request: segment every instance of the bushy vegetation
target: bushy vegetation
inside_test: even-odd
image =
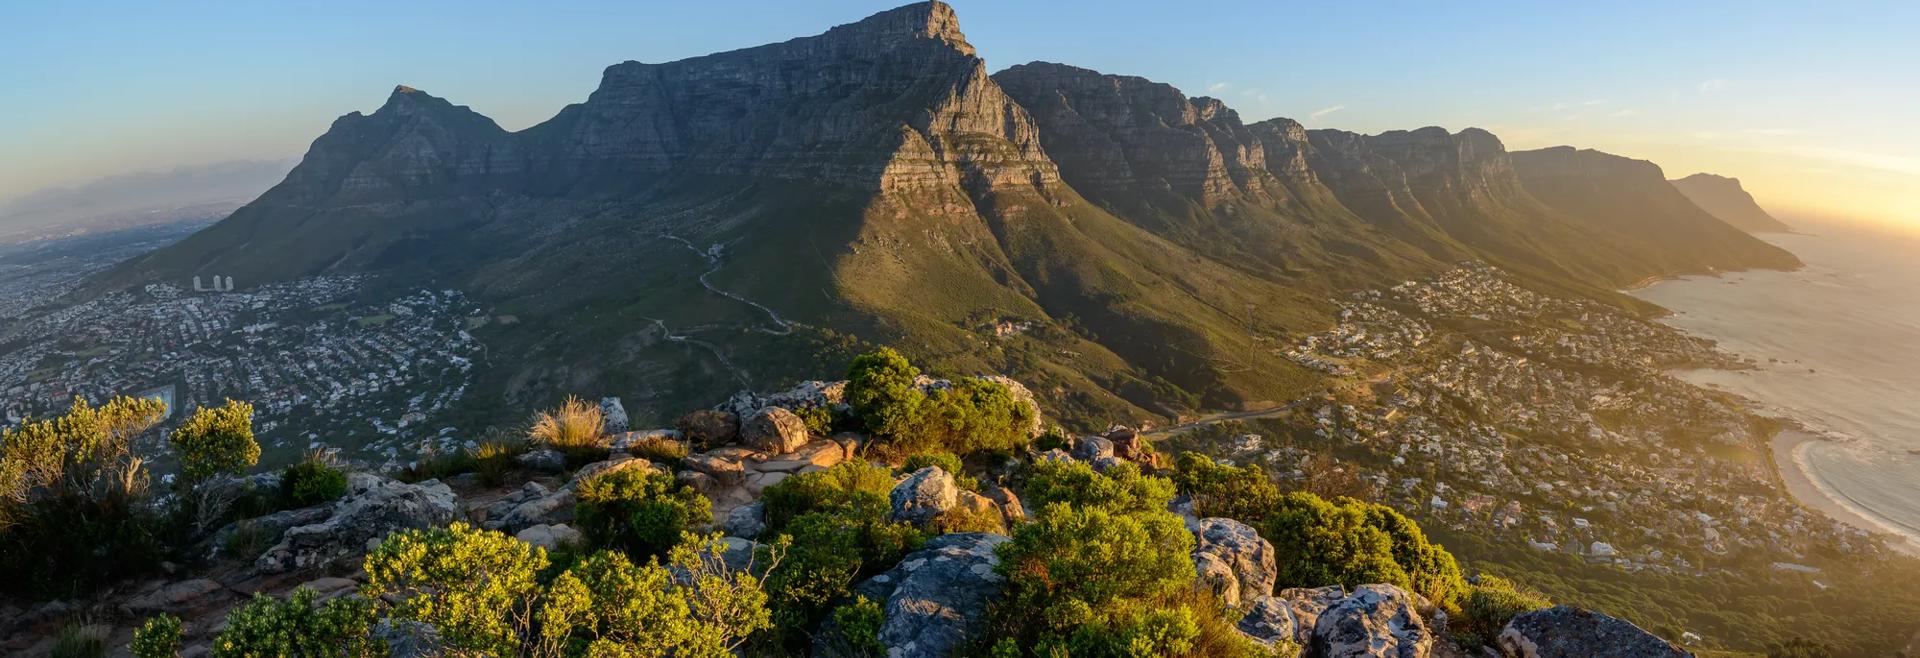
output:
[[[1195,514],[1201,517],[1225,517],[1256,525],[1262,522],[1277,508],[1282,494],[1264,470],[1256,466],[1235,467],[1219,463],[1201,453],[1185,452],[1177,459],[1174,477],[1180,491],[1192,499]]]
[[[1515,616],[1522,613],[1551,607],[1552,603],[1545,597],[1535,592],[1523,590],[1508,580],[1490,575],[1480,575],[1469,587],[1459,603],[1460,614],[1450,620],[1448,631],[1454,641],[1464,648],[1471,649],[1483,646],[1491,646],[1501,630]]]
[[[1036,519],[1015,529],[1012,540],[998,547],[999,571],[1007,580],[1006,597],[994,604],[991,654],[996,657],[1037,656],[1270,656],[1264,647],[1238,634],[1217,602],[1194,588],[1195,572],[1190,556],[1196,542],[1179,517],[1165,511],[1174,493],[1174,483],[1122,465],[1100,474],[1082,462],[1036,462],[1028,479],[1028,498],[1041,507]]]
[[[226,628],[215,639],[210,649],[213,658],[262,658],[268,656],[308,658],[372,658],[386,655],[386,645],[370,636],[376,618],[374,608],[368,600],[357,597],[341,597],[317,605],[313,589],[300,587],[285,601],[259,594],[227,615]]]
[[[835,608],[832,613],[832,627],[817,653],[823,658],[883,658],[886,654],[886,647],[879,641],[879,632],[884,622],[884,611],[879,604],[863,596],[856,596],[854,600]]]
[[[499,438],[483,441],[470,451],[474,472],[482,485],[489,486],[498,486],[505,481],[506,474],[514,468],[516,457],[528,451],[525,442]]]
[[[177,617],[163,613],[145,621],[134,633],[128,650],[135,658],[178,658],[182,647],[182,621]]]
[[[162,557],[162,518],[152,507],[146,463],[133,452],[132,440],[156,426],[165,416],[165,406],[156,400],[121,397],[96,408],[77,398],[66,415],[52,419],[28,421],[16,429],[0,429],[0,564],[9,565],[9,577],[0,580],[0,589],[27,597],[72,595],[152,569]]]
[[[1032,507],[1045,508],[1055,503],[1062,503],[1074,507],[1094,507],[1121,513],[1163,511],[1177,490],[1173,482],[1165,478],[1144,475],[1137,465],[1123,461],[1100,474],[1085,462],[1041,460],[1032,464],[1027,475],[1023,499]]]
[[[570,397],[553,409],[537,413],[528,434],[534,442],[567,454],[571,460],[595,461],[605,458],[609,442],[605,430],[603,410],[597,405],[575,397]]]
[[[304,460],[283,469],[279,485],[281,505],[286,508],[301,508],[332,501],[344,496],[348,486],[346,473],[332,463],[326,455],[317,452],[309,454]]]
[[[584,557],[543,585],[540,575],[550,565],[546,552],[506,535],[457,523],[445,528],[405,531],[391,536],[366,558],[367,579],[362,593],[392,620],[426,625],[442,651],[450,655],[521,655],[543,657],[685,656],[691,658],[727,658],[752,635],[772,625],[766,595],[752,567],[734,570],[722,558],[723,545],[711,537],[687,537],[669,553],[669,560],[636,564],[618,551],[600,551]]]
[[[686,442],[658,436],[651,436],[633,442],[628,448],[628,452],[635,457],[658,463],[677,465],[691,453]]]
[[[252,430],[253,407],[249,404],[229,399],[223,406],[215,408],[200,407],[170,434],[169,441],[180,462],[181,470],[180,482],[183,489],[190,489],[211,477],[222,474],[238,475],[258,462],[260,451]]]
[[[1310,493],[1296,492],[1281,497],[1270,515],[1256,526],[1281,555],[1295,557],[1280,562],[1277,587],[1313,587],[1335,584],[1351,587],[1373,583],[1392,584],[1422,595],[1442,607],[1451,607],[1466,590],[1465,582],[1453,557],[1442,548],[1429,542],[1416,523],[1386,506],[1345,498],[1328,501]]]
[[[691,527],[712,522],[711,503],[706,497],[690,487],[676,482],[672,476],[645,468],[627,468],[594,475],[581,482],[576,491],[575,519],[578,527],[595,548],[621,550],[638,560],[662,556],[681,541],[681,535]]]
[[[791,477],[763,491],[768,528],[765,534],[790,545],[780,569],[767,575],[767,587],[779,627],[797,632],[813,628],[836,603],[849,595],[854,584],[887,568],[923,543],[925,536],[910,525],[893,521],[887,495],[895,484],[890,470],[855,460],[825,470]]]
[[[903,356],[892,349],[883,348],[855,357],[849,369],[846,399],[856,417],[870,434],[906,453],[949,452],[965,455],[977,451],[1008,452],[1026,446],[1034,412],[1030,406],[1017,400],[1005,385],[984,378],[966,377],[953,380],[950,385],[927,393],[915,381],[922,373]]]
[[[51,658],[100,658],[104,656],[109,632],[109,627],[92,624],[81,623],[64,626],[56,637],[50,652]]]

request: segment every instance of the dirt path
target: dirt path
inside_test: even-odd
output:
[[[724,265],[719,244],[713,245],[704,251],[686,239],[664,232],[662,237],[679,242],[709,262],[710,268],[698,276],[699,283],[709,291],[754,307],[766,314],[777,329],[769,329],[757,326],[756,330],[775,335],[787,335],[792,333],[792,323],[781,316],[771,308],[735,293],[721,289],[710,283],[707,277]]]

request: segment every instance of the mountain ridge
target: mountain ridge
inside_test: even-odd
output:
[[[1757,204],[1756,200],[1743,187],[1739,179],[1702,172],[1670,181],[1673,186],[1704,210],[1732,226],[1751,233],[1792,232],[1793,227],[1774,217]]]
[[[657,64],[614,63],[587,99],[528,129],[510,133],[476,112],[402,84],[377,111],[340,117],[282,183],[207,231],[106,273],[96,290],[216,272],[249,283],[333,272],[374,272],[464,289],[524,322],[491,330],[497,358],[480,399],[524,405],[567,390],[598,386],[634,399],[636,416],[713,396],[744,381],[767,387],[810,369],[803,354],[846,335],[900,346],[938,368],[956,372],[1013,372],[1069,417],[1146,419],[1208,408],[1255,408],[1318,386],[1316,377],[1272,348],[1329,322],[1337,295],[1484,259],[1525,274],[1535,283],[1646,311],[1612,290],[1644,276],[1742,265],[1740,249],[1710,263],[1635,258],[1636,236],[1532,198],[1495,135],[1430,128],[1371,136],[1306,129],[1285,118],[1246,124],[1226,103],[1148,80],[1041,62],[989,73],[947,4],[930,1],[890,10],[804,38]],[[631,391],[641,373],[682,378],[685,391]],[[1000,319],[1029,323],[1033,331],[1007,337],[980,330]],[[793,320],[793,331],[768,335],[762,308]],[[694,335],[715,350],[705,354],[684,341]],[[1707,230],[1699,239],[1747,241]]]

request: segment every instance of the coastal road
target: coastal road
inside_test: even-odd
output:
[[[1279,416],[1290,412],[1302,406],[1313,398],[1305,398],[1283,405],[1259,409],[1212,414],[1193,421],[1144,431],[1141,435],[1151,437],[1183,432],[1209,425],[1230,421]]]

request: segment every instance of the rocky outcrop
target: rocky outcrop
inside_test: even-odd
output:
[[[1345,589],[1339,585],[1314,589],[1288,589],[1272,596],[1264,596],[1253,600],[1245,606],[1246,612],[1237,625],[1239,631],[1266,644],[1286,640],[1303,647],[1309,646],[1320,615],[1347,597]]]
[[[854,592],[882,604],[885,620],[878,635],[890,658],[935,658],[948,656],[972,638],[990,603],[999,597],[1005,581],[996,571],[998,560],[993,550],[1009,537],[979,533],[955,533],[933,538],[920,550],[906,556],[896,567],[857,585]]]
[[[625,433],[630,430],[630,419],[619,397],[607,397],[601,399],[599,403],[603,419],[603,432],[609,435],[615,435]]]
[[[721,531],[727,535],[751,540],[757,539],[766,529],[764,501],[755,501],[735,508],[727,516],[721,526]]]
[[[1624,620],[1571,606],[1563,606],[1523,613],[1514,617],[1495,640],[1504,658],[1557,658],[1578,656],[1584,658],[1691,658],[1692,654]]]
[[[893,519],[922,527],[958,506],[960,490],[951,474],[936,466],[928,466],[910,474],[896,485],[890,495]]]
[[[714,410],[698,410],[684,415],[676,421],[676,427],[694,449],[704,449],[732,443],[738,436],[740,422],[739,416],[731,412]]]
[[[351,473],[349,477],[349,489],[345,497],[327,506],[327,517],[319,522],[291,527],[282,534],[280,542],[267,550],[255,563],[265,573],[324,567],[336,560],[359,557],[368,549],[368,545],[397,530],[426,528],[445,524],[456,519],[459,511],[455,495],[448,486],[436,480],[415,484],[408,484],[365,473]]]
[[[1416,597],[1402,589],[1388,585],[1363,585],[1318,615],[1306,654],[1318,658],[1428,658],[1437,638],[1419,615]]]
[[[531,545],[552,551],[564,545],[574,545],[580,543],[582,539],[582,533],[565,524],[548,525],[544,524],[537,524],[523,529],[513,535],[518,539]]]
[[[1210,590],[1229,606],[1234,607],[1271,595],[1277,579],[1276,553],[1274,547],[1251,527],[1236,520],[1224,518],[1205,518],[1193,530],[1196,536],[1196,550],[1192,555],[1198,575],[1197,584]]]
[[[809,432],[805,422],[788,409],[780,407],[767,407],[760,410],[741,424],[741,440],[747,447],[769,454],[781,454],[794,452],[809,441]]]

